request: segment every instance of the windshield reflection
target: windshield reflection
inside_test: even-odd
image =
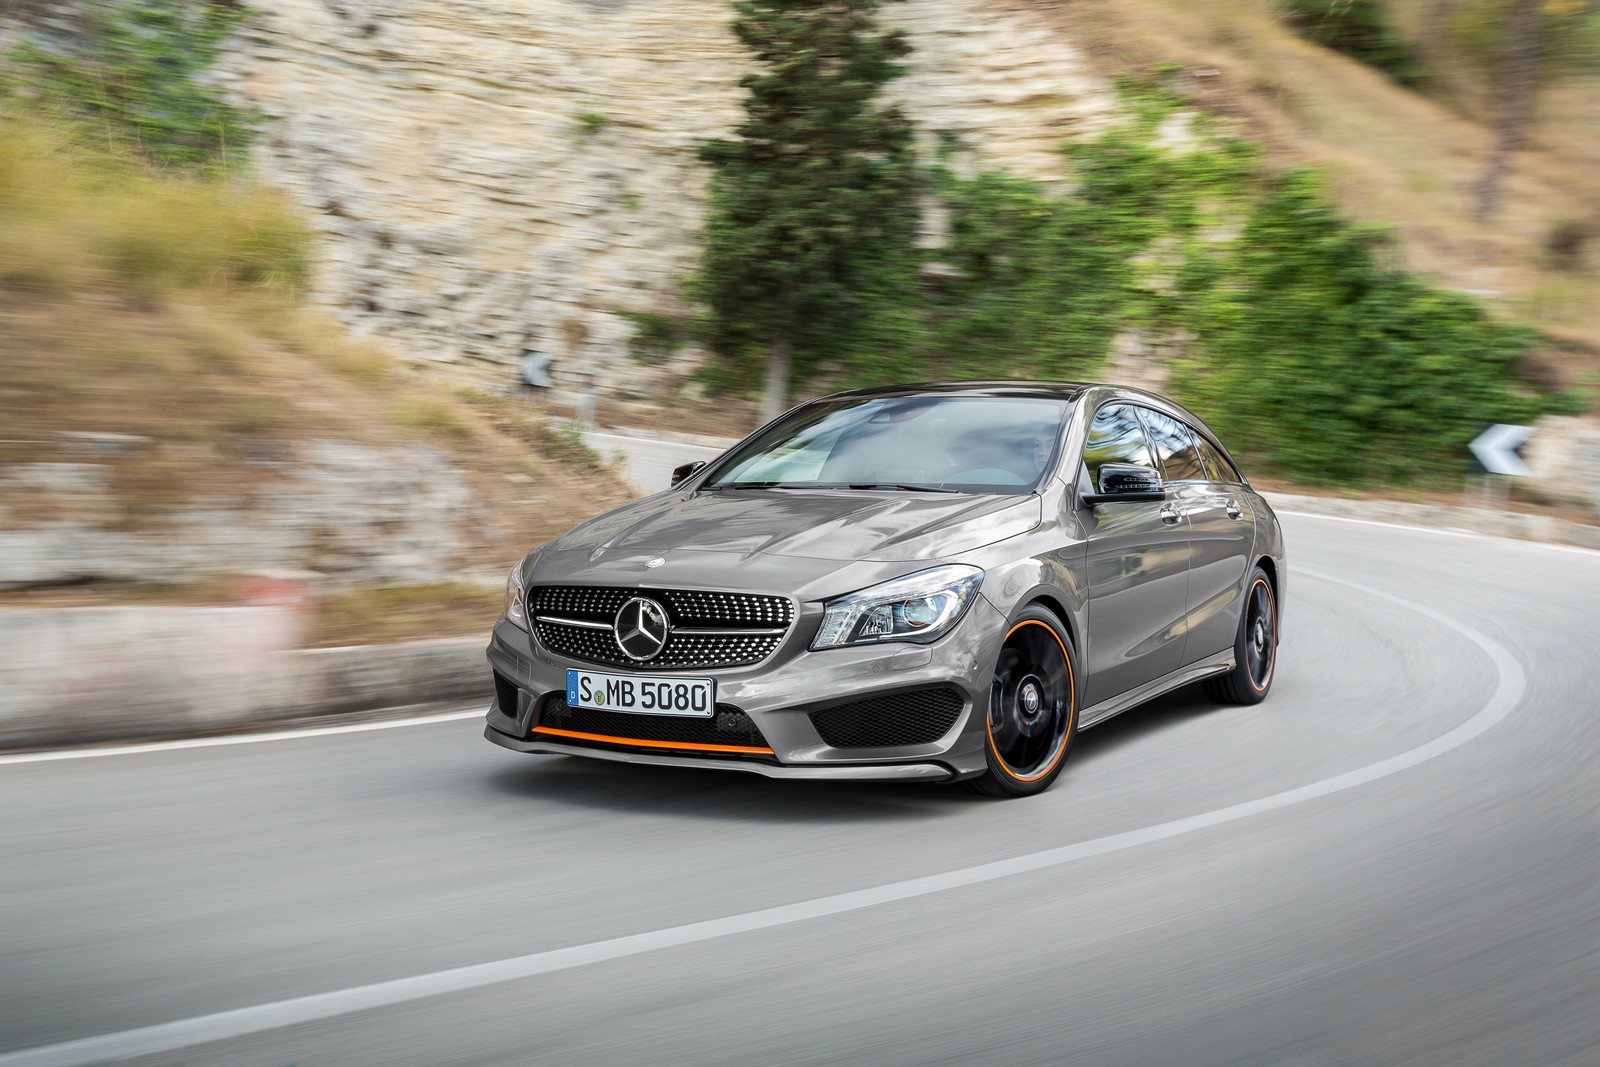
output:
[[[821,401],[805,406],[769,428],[717,466],[703,488],[713,489],[818,489],[1025,494],[1033,491],[1052,467],[1071,406],[1067,401],[1037,398],[991,397],[883,397]]]

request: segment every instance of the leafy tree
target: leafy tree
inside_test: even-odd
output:
[[[215,62],[220,45],[246,14],[241,6],[222,0],[120,0],[112,5],[85,9],[82,40],[68,51],[52,51],[27,41],[12,53],[16,71],[7,73],[7,88],[79,118],[87,131],[133,148],[154,163],[185,166],[207,164],[245,147],[252,138],[252,115],[227,103],[218,89],[197,78]]]
[[[1591,0],[1494,0],[1477,13],[1479,32],[1488,38],[1477,50],[1489,54],[1492,72],[1488,77],[1494,137],[1488,161],[1475,189],[1474,217],[1483,222],[1499,212],[1504,185],[1511,172],[1515,154],[1524,146],[1541,88],[1562,75],[1592,72],[1600,62],[1600,19]]]
[[[703,144],[701,156],[711,166],[710,199],[698,293],[708,310],[708,341],[723,361],[724,380],[748,383],[765,363],[764,413],[770,417],[784,408],[791,379],[875,353],[887,367],[907,366],[918,344],[917,289],[918,180],[912,128],[898,108],[879,103],[880,90],[904,71],[898,62],[911,51],[902,32],[881,32],[875,18],[881,0],[736,0],[735,33],[756,60],[756,69],[743,78],[745,116],[730,139]]]
[[[939,191],[950,215],[949,239],[939,255],[953,275],[930,302],[939,369],[959,375],[1077,377],[1092,374],[1105,356],[1113,336],[1124,326],[1164,330],[1180,312],[1181,280],[1169,276],[1172,265],[1188,266],[1187,246],[1219,208],[1227,213],[1244,193],[1255,155],[1248,144],[1233,138],[1209,136],[1191,151],[1173,152],[1158,144],[1158,129],[1178,108],[1156,88],[1124,85],[1124,101],[1136,112],[1129,121],[1090,141],[1064,146],[1073,166],[1074,187],[1068,195],[1054,194],[1035,183],[993,172],[963,179],[942,172]]]

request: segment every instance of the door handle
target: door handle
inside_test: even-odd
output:
[[[1159,514],[1161,521],[1167,525],[1175,525],[1182,519],[1182,513],[1170,504],[1166,504],[1160,509]]]
[[[1226,512],[1231,519],[1237,520],[1242,518],[1242,510],[1238,502],[1233,499],[1226,500]]]

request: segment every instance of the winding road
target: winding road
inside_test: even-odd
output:
[[[1600,553],[1288,514],[1291,583],[1276,691],[1260,708],[1218,707],[1188,689],[1082,735],[1063,778],[1042,798],[998,803],[935,787],[777,782],[734,773],[676,771],[509,753],[483,741],[477,716],[201,747],[158,747],[95,758],[0,760],[0,1067],[111,1062],[266,1067],[341,1065],[1079,1064],[1094,1065],[1593,1065],[1600,1062]]]

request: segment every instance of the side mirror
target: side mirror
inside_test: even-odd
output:
[[[670,485],[673,489],[706,466],[706,461],[696,461],[675,467],[672,472]]]
[[[1118,502],[1155,501],[1165,499],[1165,492],[1160,473],[1153,468],[1133,464],[1107,463],[1098,468],[1098,492],[1083,496],[1084,502],[1089,505]]]

